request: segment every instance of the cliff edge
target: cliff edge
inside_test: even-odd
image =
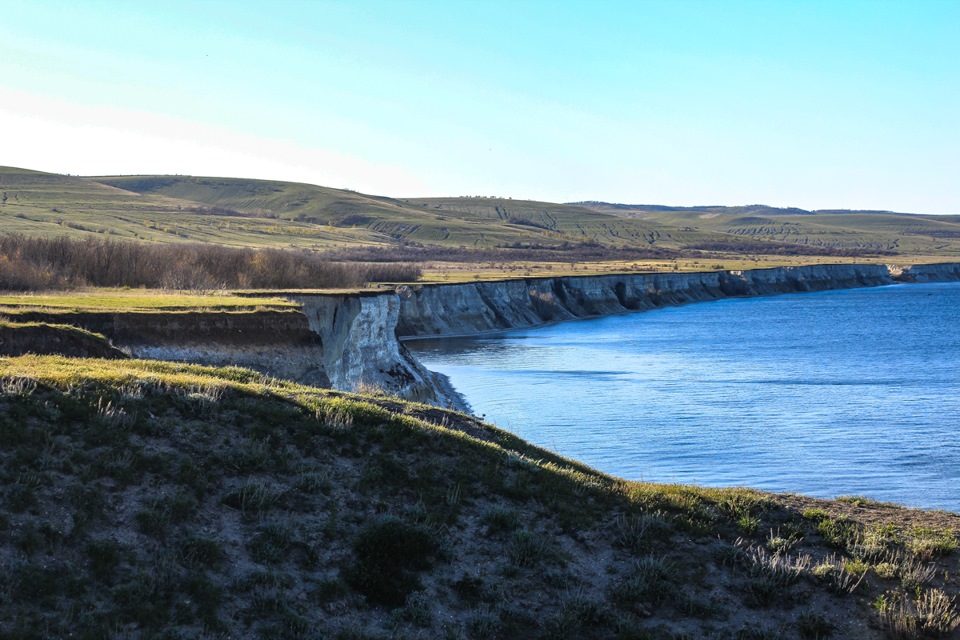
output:
[[[219,366],[238,365],[280,378],[349,392],[379,392],[466,411],[469,407],[442,376],[426,369],[404,346],[402,341],[424,337],[452,337],[527,328],[561,321],[631,312],[717,299],[888,285],[897,282],[960,281],[960,263],[898,267],[883,265],[841,264],[693,273],[664,273],[518,279],[505,281],[401,286],[394,291],[375,291],[347,294],[307,294],[291,296],[301,307],[290,311],[141,313],[77,313],[73,314],[25,313],[22,318],[29,321],[66,322],[104,335],[130,356]]]
[[[396,331],[398,337],[407,338],[467,335],[531,327],[559,321],[623,313],[731,297],[744,297],[894,284],[894,279],[887,265],[824,265],[751,270],[690,273],[663,273],[522,279],[506,281],[442,285],[401,286],[397,291],[400,301],[400,316]]]

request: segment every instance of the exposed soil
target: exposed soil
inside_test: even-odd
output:
[[[72,357],[113,358],[124,358],[128,357],[125,353],[114,347],[105,337],[61,325],[33,324],[12,324],[0,323],[0,356],[16,356],[28,354],[47,355],[62,355]]]

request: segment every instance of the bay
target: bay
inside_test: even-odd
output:
[[[428,368],[447,375],[479,416],[533,443],[625,479],[721,486],[744,486],[823,497],[858,495],[912,506],[960,510],[960,283],[904,285],[718,301],[566,323],[482,337],[407,341],[407,345]]]

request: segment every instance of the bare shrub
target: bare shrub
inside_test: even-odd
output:
[[[859,565],[838,559],[836,554],[831,554],[813,568],[811,572],[816,578],[826,583],[831,590],[840,594],[846,594],[851,593],[859,587],[867,573],[866,568],[860,569]]]
[[[925,563],[922,559],[909,555],[902,560],[899,566],[899,575],[901,579],[902,586],[906,589],[910,590],[919,588],[933,580],[936,576],[937,570],[935,564]]]
[[[143,244],[99,238],[74,239],[68,237],[44,238],[0,234],[0,289],[21,291],[72,288],[87,286],[119,286],[161,288],[184,290],[215,290],[227,288],[341,288],[362,286],[372,282],[415,282],[421,275],[420,265],[407,263],[334,261],[324,254],[298,250],[235,248],[209,244]]]
[[[909,640],[925,638],[942,638],[947,637],[960,626],[960,614],[957,610],[955,598],[949,598],[942,590],[932,589],[918,594],[916,600],[912,601],[903,594],[889,594],[880,596],[872,605],[878,610],[881,625],[887,637],[893,640]]]
[[[752,576],[771,578],[778,586],[785,586],[793,583],[810,567],[811,559],[809,555],[800,554],[795,557],[785,553],[770,553],[763,547],[758,547],[747,549],[747,556],[749,560],[748,571]]]

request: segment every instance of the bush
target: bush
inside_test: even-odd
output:
[[[344,576],[348,584],[367,598],[372,603],[394,607],[403,605],[408,595],[421,586],[416,572],[429,568],[433,556],[439,547],[436,535],[428,528],[392,517],[388,517],[368,527],[357,536],[353,546],[355,554],[353,563],[346,571]]]
[[[15,234],[0,236],[0,290],[40,290],[95,286],[114,287],[119,286],[182,289],[257,288],[337,288],[361,286],[371,282],[412,282],[420,277],[420,266],[411,264],[335,261],[318,253],[300,250],[234,248],[209,244],[144,244],[98,238],[74,239],[65,236],[53,238],[30,237]]]

